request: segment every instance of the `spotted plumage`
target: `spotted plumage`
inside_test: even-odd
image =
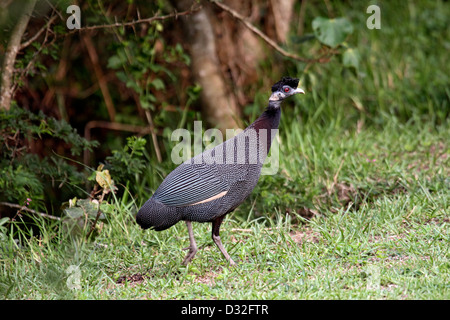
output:
[[[200,222],[212,222],[212,236],[213,240],[230,264],[235,264],[226,251],[221,242],[219,234],[220,226],[224,217],[238,207],[250,194],[256,185],[260,175],[261,169],[279,125],[281,101],[291,95],[305,92],[297,87],[299,80],[289,77],[285,77],[272,86],[272,94],[267,108],[260,117],[242,132],[233,138],[186,161],[171,172],[167,176],[153,195],[142,207],[137,214],[137,223],[144,229],[149,228],[159,231],[164,230],[182,220],[186,222],[188,228],[190,243],[189,251],[183,263],[188,264],[198,250],[193,236],[191,221]]]

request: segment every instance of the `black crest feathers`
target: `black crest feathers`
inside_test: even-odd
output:
[[[292,88],[297,88],[299,81],[299,79],[295,78],[287,77],[283,77],[283,78],[272,86],[272,92],[278,91],[279,90],[285,85],[287,85],[291,87]]]

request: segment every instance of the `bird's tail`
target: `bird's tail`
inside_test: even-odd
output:
[[[176,207],[169,207],[151,198],[143,205],[137,214],[136,221],[144,230],[149,228],[157,231],[161,231],[166,229],[172,226],[181,220],[181,214],[177,213]]]

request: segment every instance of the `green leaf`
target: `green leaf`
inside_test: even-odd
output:
[[[116,55],[112,55],[108,60],[108,62],[107,67],[111,69],[117,69],[121,67],[122,67],[122,60]]]
[[[154,110],[154,104],[149,101],[149,99],[145,99],[141,98],[140,101],[141,102],[141,106],[143,109],[147,109]]]
[[[165,89],[165,86],[162,80],[158,78],[154,79],[151,83],[153,87],[157,90],[161,90]]]
[[[322,43],[332,48],[336,47],[344,42],[348,35],[353,32],[353,27],[351,23],[348,19],[343,17],[341,18],[329,19],[322,17],[316,17],[312,23],[312,27],[315,35],[318,40]]]
[[[156,25],[156,29],[158,32],[162,32],[163,30],[163,25],[161,23],[157,22],[154,24]]]
[[[91,218],[95,219],[98,213],[99,206],[99,202],[92,201],[89,199],[80,199],[76,202],[76,206],[64,209],[64,212],[69,218],[76,219],[84,218],[86,215]],[[106,219],[103,213],[101,213],[99,217],[100,220]]]
[[[82,208],[78,207],[71,207],[73,208],[68,208],[64,209],[65,214],[69,217],[73,219],[77,219],[82,217],[84,216],[84,212]]]
[[[359,70],[360,55],[357,49],[349,48],[343,53],[342,61],[344,66],[347,67],[351,68],[352,67],[356,69],[354,70]]]

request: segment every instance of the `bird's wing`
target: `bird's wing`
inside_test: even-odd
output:
[[[195,204],[224,194],[228,189],[228,183],[223,179],[218,178],[219,175],[215,166],[200,164],[199,165],[187,163],[183,163],[168,175],[156,191],[152,197],[167,206],[186,206]]]
[[[183,163],[168,175],[156,191],[152,197],[167,206],[187,206],[216,199],[224,195],[234,183],[248,179],[249,168],[256,165],[259,169],[258,173],[253,173],[251,179],[258,179],[262,164],[239,164],[237,158],[240,152],[247,152],[245,147],[243,148],[236,142],[238,138],[243,136],[241,134],[228,140],[212,149],[206,151]],[[257,151],[249,152],[249,157],[256,161]],[[227,152],[231,152],[232,157],[229,160]],[[215,163],[216,160],[219,164]]]

